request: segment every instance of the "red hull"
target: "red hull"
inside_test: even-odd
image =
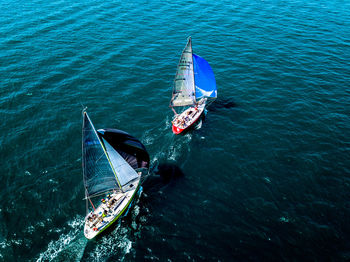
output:
[[[172,126],[172,132],[175,134],[179,134],[183,131],[186,129],[181,129],[181,128],[174,126],[174,123]]]
[[[189,129],[199,120],[202,113],[201,111],[200,113],[196,119],[195,119],[193,123],[189,125],[184,128],[179,127],[174,125],[174,123],[172,123],[172,132],[177,135],[178,134],[182,133],[184,131]]]

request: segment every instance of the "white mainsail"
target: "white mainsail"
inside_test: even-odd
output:
[[[181,106],[185,106],[192,105],[196,103],[195,89],[194,76],[193,60],[192,53],[192,46],[191,39],[189,36],[186,46],[183,51],[179,62],[177,68],[176,76],[175,77],[172,98],[170,102],[170,106],[174,107]]]
[[[93,197],[94,195],[98,195],[104,192],[120,187],[116,178],[115,173],[112,167],[101,142],[97,133],[87,113],[88,112],[84,112],[83,121],[83,126],[82,135],[83,139],[82,143],[83,163],[83,178],[84,184],[86,191],[87,197]]]

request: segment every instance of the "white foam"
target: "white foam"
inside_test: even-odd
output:
[[[121,227],[119,223],[116,230],[112,232],[108,235],[103,236],[100,240],[96,245],[94,250],[89,253],[89,261],[104,261],[113,255],[118,254],[120,260],[123,260],[124,256],[130,252],[132,248],[132,243],[127,237],[128,232],[127,228]]]
[[[145,131],[145,132],[142,139],[143,144],[146,146],[150,145],[154,143],[154,136],[153,138],[150,134],[149,136],[149,131]]]
[[[285,223],[289,223],[290,221],[291,220],[287,217],[283,217],[283,216],[279,218],[279,221]]]
[[[138,215],[140,212],[140,207],[137,205],[135,205],[132,210],[132,216],[134,220]]]
[[[35,227],[31,225],[27,227],[25,231],[26,232],[31,234],[35,231]]]
[[[141,223],[146,223],[147,219],[145,216],[141,216],[139,220],[140,220]]]
[[[0,247],[4,249],[10,245],[5,241],[2,242],[0,242]]]
[[[137,228],[137,223],[134,221],[132,221],[131,226],[135,231]]]
[[[174,160],[175,161],[178,154],[177,153],[177,148],[174,146],[170,146],[169,149],[168,155],[167,159],[172,160]]]
[[[169,116],[167,116],[165,120],[165,126],[164,130],[169,129],[170,128],[172,124],[171,125],[171,120],[169,120]]]
[[[271,183],[271,179],[269,177],[265,177],[263,178],[265,182],[270,183]]]
[[[197,130],[201,128],[202,126],[202,121],[201,119],[198,123],[197,125],[196,123],[195,129]]]
[[[38,261],[50,261],[58,258],[61,253],[66,250],[68,254],[73,254],[76,258],[80,259],[83,254],[84,248],[87,242],[87,240],[82,235],[83,217],[76,217],[67,223],[72,229],[69,233],[61,235],[58,240],[52,240],[48,245],[47,249],[39,255]],[[83,245],[84,247],[80,246]]]

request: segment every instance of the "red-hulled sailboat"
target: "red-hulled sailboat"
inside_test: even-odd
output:
[[[205,109],[206,105],[207,105],[215,100],[217,96],[216,84],[214,74],[208,62],[204,59],[198,56],[192,52],[192,44],[191,37],[189,37],[186,46],[183,51],[178,65],[174,83],[170,105],[175,115],[172,122],[172,130],[174,134],[179,134],[193,126],[199,120]],[[174,108],[176,107],[180,107],[181,113],[178,114]]]

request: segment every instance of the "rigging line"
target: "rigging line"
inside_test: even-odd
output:
[[[95,212],[96,209],[93,204],[90,198],[88,198]]]
[[[95,165],[104,155],[105,154],[100,154],[102,155],[95,161]]]
[[[83,109],[82,110],[82,115],[84,111],[85,112],[86,111],[88,107],[86,106],[80,101],[80,103]]]
[[[86,201],[86,214],[87,214],[89,209],[88,206],[88,201]],[[87,190],[85,187],[85,199],[87,196]]]
[[[87,189],[85,186],[85,190],[86,192],[85,193],[86,197],[85,198],[86,200],[88,199],[90,202],[95,212],[96,209],[93,204],[90,198],[89,198]],[[88,213],[88,201],[87,201],[86,202],[86,213]]]

